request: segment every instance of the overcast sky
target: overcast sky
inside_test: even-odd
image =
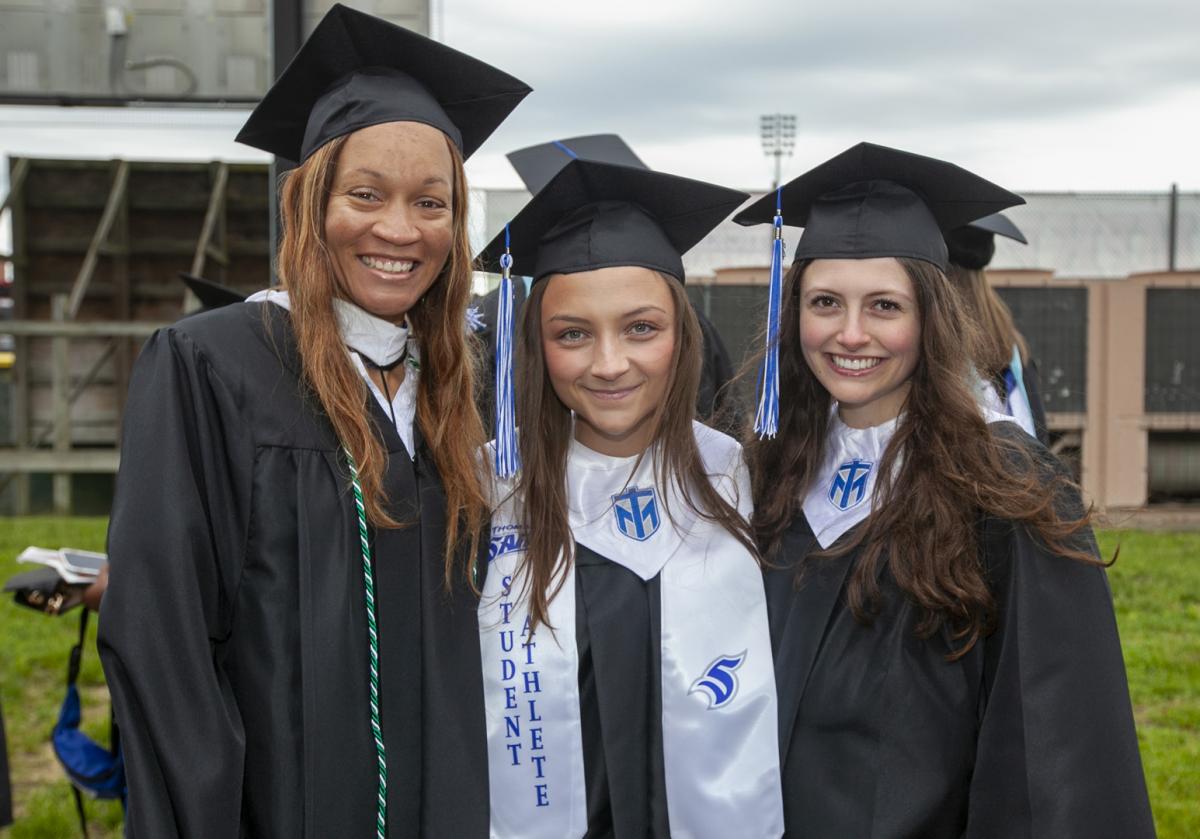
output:
[[[555,137],[610,131],[620,132],[652,167],[748,189],[768,188],[772,170],[761,152],[758,115],[776,112],[797,114],[798,134],[795,154],[785,169],[784,180],[863,139],[953,160],[1017,190],[1166,189],[1173,180],[1185,188],[1200,189],[1200,3],[1195,0],[1010,0],[988,3],[978,0],[843,0],[819,3],[811,0],[606,0],[586,3],[573,0],[439,0],[445,42],[496,64],[533,85],[534,91],[472,163],[477,186],[519,185],[501,152]]]
[[[535,90],[468,165],[473,187],[520,186],[502,153],[547,139],[610,131],[620,133],[654,168],[752,190],[768,188],[772,169],[761,152],[758,122],[761,113],[794,113],[799,124],[795,155],[785,163],[784,180],[863,139],[952,160],[1015,190],[1166,190],[1173,181],[1185,189],[1200,190],[1200,2],[1196,0],[1010,0],[988,4],[978,0],[841,0],[824,4],[809,0],[601,0],[434,0],[443,40],[527,80]],[[66,110],[0,107],[0,153],[175,158],[265,159],[262,154],[231,143],[244,113]]]

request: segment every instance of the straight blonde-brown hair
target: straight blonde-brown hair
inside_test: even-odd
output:
[[[531,628],[547,623],[549,603],[560,590],[574,556],[574,542],[569,523],[566,490],[567,458],[573,430],[571,413],[559,399],[546,372],[541,325],[542,303],[549,279],[534,284],[522,312],[520,372],[517,411],[522,469],[515,491],[523,503],[522,525],[528,541],[522,562],[526,573]],[[651,448],[655,453],[655,477],[659,488],[674,484],[687,507],[703,519],[717,523],[735,537],[757,558],[757,552],[748,523],[712,484],[705,470],[692,427],[701,372],[702,332],[679,279],[659,273],[669,290],[673,304],[676,341],[666,394],[652,416]]]
[[[303,163],[283,177],[280,204],[283,233],[279,248],[277,272],[290,297],[291,319],[303,365],[304,380],[327,415],[340,442],[353,457],[359,473],[368,520],[375,527],[405,526],[390,515],[383,480],[388,458],[378,432],[367,411],[368,388],[355,369],[343,343],[333,305],[334,297],[348,297],[336,274],[325,240],[325,219],[340,152],[347,138],[340,137],[319,148]],[[406,315],[419,347],[421,367],[415,419],[439,473],[447,501],[443,570],[447,587],[453,582],[457,556],[465,543],[470,546],[462,571],[470,581],[487,507],[480,478],[477,454],[486,439],[474,401],[476,349],[464,326],[472,275],[467,223],[468,195],[461,153],[447,137],[453,168],[453,234],[450,255],[432,285]]]
[[[988,284],[984,270],[967,268],[952,263],[947,275],[953,285],[959,292],[966,310],[978,326],[979,334],[974,360],[981,374],[989,381],[1002,381],[1003,371],[1010,363],[1015,345],[1023,364],[1027,364],[1029,355],[1026,342],[1016,327],[1010,310],[993,288]]]

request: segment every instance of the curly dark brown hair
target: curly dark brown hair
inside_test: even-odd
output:
[[[978,528],[983,517],[996,517],[1025,525],[1051,552],[1088,563],[1100,561],[1071,537],[1088,526],[1090,514],[1074,515],[1061,501],[1075,490],[1061,470],[1051,469],[1027,442],[992,431],[980,413],[969,377],[977,331],[945,273],[923,260],[898,259],[912,283],[921,327],[920,354],[896,430],[878,468],[873,511],[864,524],[828,550],[814,553],[798,564],[800,574],[809,561],[844,555],[862,548],[848,583],[847,601],[857,619],[868,623],[880,608],[879,563],[885,562],[896,582],[922,611],[915,632],[926,639],[946,625],[960,645],[950,657],[959,658],[992,629],[995,607],[980,556]],[[802,510],[801,505],[822,464],[832,404],[830,395],[809,369],[800,350],[800,286],[808,260],[794,264],[785,280],[780,337],[780,390],[783,396],[777,437],[765,440],[747,438],[746,455],[751,469],[755,509],[752,525],[766,561],[775,560],[785,531]]]

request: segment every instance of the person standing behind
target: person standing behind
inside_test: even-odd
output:
[[[949,259],[947,275],[962,296],[969,315],[974,318],[980,332],[976,363],[990,400],[994,395],[996,406],[1044,445],[1049,445],[1047,425],[1036,364],[1030,354],[1027,343],[1016,327],[1008,307],[987,281],[985,269],[991,262],[995,249],[995,236],[1000,235],[1023,244],[1028,243],[1021,231],[1004,215],[996,213],[950,231],[945,235]]]
[[[100,632],[101,653],[122,733],[129,785],[127,836],[139,837],[487,836],[486,757],[474,590],[474,550],[488,514],[476,458],[484,431],[474,407],[472,361],[463,325],[471,278],[463,163],[530,90],[523,83],[473,58],[369,15],[335,4],[247,121],[238,140],[299,163],[282,184],[278,272],[284,288],[181,321],[153,335],[138,359],[130,391],[108,545],[112,569]]]

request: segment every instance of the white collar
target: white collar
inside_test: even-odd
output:
[[[821,467],[803,502],[804,514],[822,549],[827,549],[845,533],[869,516],[873,510],[875,485],[879,466],[898,425],[900,416],[870,428],[851,428],[840,419],[835,402],[832,409]],[[986,423],[1012,420],[1008,417],[982,404],[978,407]],[[899,468],[900,462],[898,458],[893,468]]]
[[[403,357],[410,333],[407,325],[399,326],[369,313],[354,303],[334,297],[333,304],[343,342],[378,367],[388,367]],[[290,311],[290,299],[287,290],[267,289],[251,295],[245,302],[270,302]]]
[[[638,464],[638,456],[617,457],[601,454],[572,439],[567,460],[566,485],[569,520],[574,540],[647,580],[659,573],[665,564],[682,548],[703,551],[703,532],[707,532],[672,478],[665,487],[657,484],[656,463],[661,451],[657,445],[647,448]],[[695,421],[693,430],[706,472],[735,507],[748,504],[749,489],[735,484],[734,476],[745,472],[738,442]]]
[[[848,427],[840,418],[835,404],[831,413],[821,466],[816,479],[805,497],[803,509],[809,524],[822,548],[828,548],[844,533],[870,515],[877,468],[896,428],[898,417],[873,427],[860,429]]]

